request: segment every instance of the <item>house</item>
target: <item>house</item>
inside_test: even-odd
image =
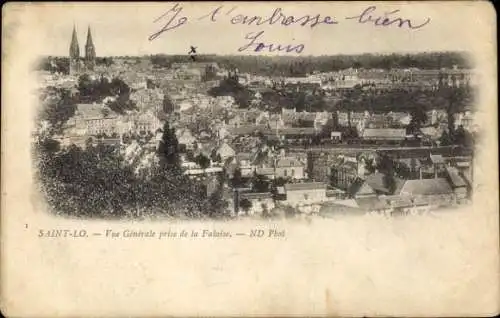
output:
[[[375,197],[377,196],[377,192],[364,180],[360,178],[356,178],[351,184],[347,191],[347,195],[350,197],[354,198]]]
[[[192,134],[190,130],[186,128],[181,128],[183,129],[176,130],[176,136],[179,143],[179,145],[186,147],[186,149],[190,150],[194,149],[194,144],[196,143],[196,139]]]
[[[257,175],[261,175],[266,177],[270,179],[274,179],[275,177],[275,171],[274,167],[257,167],[255,171]]]
[[[254,164],[254,154],[250,153],[245,153],[241,152],[243,153],[238,153],[231,158],[226,159],[224,164],[229,177],[232,178],[235,170],[238,169],[240,170],[243,177],[250,177],[255,172],[257,168]]]
[[[220,159],[225,160],[229,158],[234,157],[236,153],[235,152],[226,142],[224,142],[217,148],[216,153],[222,158]]]
[[[76,133],[80,135],[95,136],[95,135],[104,134],[110,135],[115,133],[120,135],[123,131],[122,119],[115,113],[106,107],[98,104],[77,104],[77,108],[74,117],[68,121],[68,125],[73,126]]]
[[[289,157],[287,158],[281,158],[276,160],[274,168],[276,177],[289,178],[299,180],[305,179],[305,164],[297,159],[293,157]]]
[[[393,181],[392,186],[389,182],[389,180],[385,174],[377,172],[369,175],[364,179],[358,178],[351,185],[348,190],[349,195],[354,198],[367,197],[378,195],[391,195],[403,186],[404,180],[396,177],[391,178]]]
[[[330,139],[335,142],[341,142],[342,140],[342,133],[339,131],[333,131],[332,133],[331,131]]]
[[[302,183],[289,183],[284,185],[285,190],[286,194],[286,201],[292,204],[307,203],[318,203],[326,201],[326,184],[321,182],[306,182]]]
[[[159,119],[151,112],[145,112],[134,118],[134,127],[135,131],[140,133],[142,132],[146,133],[147,132],[155,133],[158,129],[162,127],[162,125]]]

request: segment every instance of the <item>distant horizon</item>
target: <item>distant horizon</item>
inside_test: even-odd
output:
[[[282,55],[266,55],[244,54],[221,54],[215,53],[197,54],[198,57],[217,56],[243,57],[268,58],[283,58],[288,59],[299,58],[322,57],[336,57],[359,56],[374,56],[393,55],[400,56],[411,55],[438,54],[459,54],[467,56],[472,53],[468,51],[458,50],[437,50],[435,51],[430,50],[426,51],[416,51],[408,52],[404,51],[394,52],[376,52],[354,53],[321,54],[293,55],[286,54]],[[162,56],[184,56],[189,57],[189,54],[154,53],[135,55],[126,54],[120,55],[99,55],[97,51],[96,58],[121,57],[139,57]],[[57,57],[64,58],[69,57],[69,51],[67,55],[40,54],[39,57]]]

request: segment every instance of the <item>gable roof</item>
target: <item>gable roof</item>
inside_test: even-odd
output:
[[[398,194],[421,195],[432,195],[449,194],[454,193],[452,189],[449,182],[443,178],[436,178],[432,179],[424,179],[410,180],[406,180],[401,188],[398,192]]]
[[[228,144],[224,142],[217,148],[217,154],[225,156],[233,156],[235,153],[234,149],[228,145]]]
[[[366,181],[358,177],[349,187],[347,191],[349,195],[354,197],[358,195],[372,195],[376,194],[376,193],[372,187],[366,183]]]

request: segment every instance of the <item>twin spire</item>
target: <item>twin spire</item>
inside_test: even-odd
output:
[[[96,55],[95,53],[95,49],[92,38],[90,26],[88,28],[87,34],[87,38],[85,46],[85,58],[88,59],[94,59]],[[73,29],[72,38],[70,46],[70,58],[77,59],[80,57],[80,50],[76,31],[76,27],[74,25]]]

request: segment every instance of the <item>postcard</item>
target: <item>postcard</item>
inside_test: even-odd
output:
[[[236,2],[78,2],[7,3],[2,10],[2,129],[1,310],[6,317],[286,316],[362,317],[371,316],[485,316],[498,314],[500,293],[496,16],[492,4],[483,1],[431,2]]]

